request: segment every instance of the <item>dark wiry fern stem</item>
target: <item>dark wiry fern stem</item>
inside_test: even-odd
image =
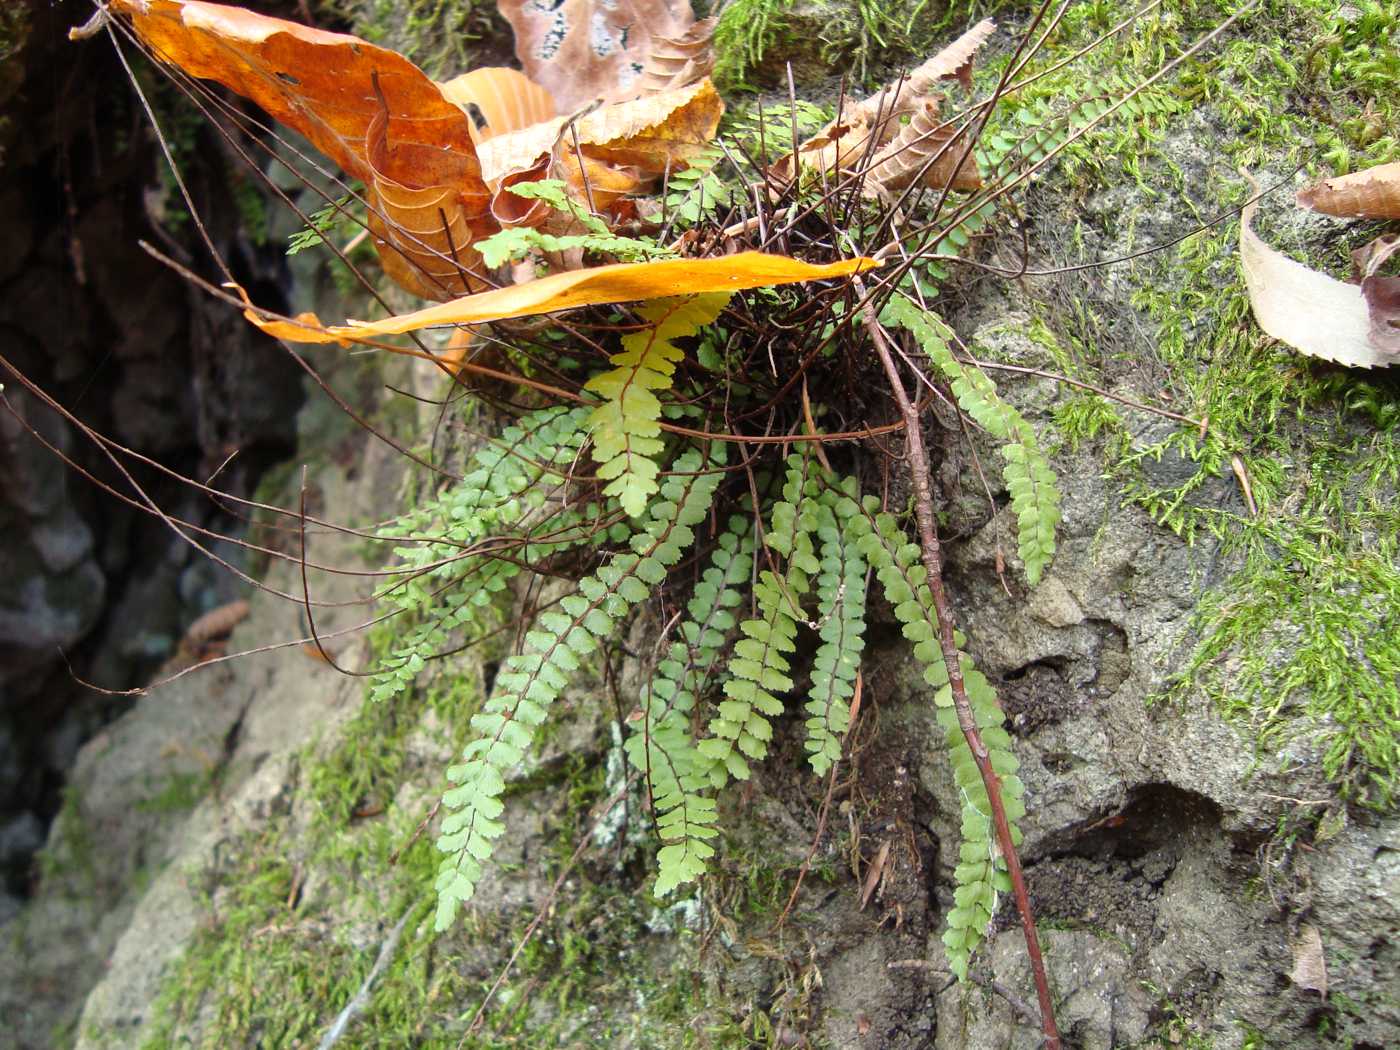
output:
[[[928,584],[939,619],[939,638],[959,724],[982,777],[990,803],[997,839],[1007,867],[1024,934],[1037,992],[1046,1050],[1060,1050],[1061,1042],[1055,1019],[1041,950],[1022,871],[1002,799],[1000,780],[991,763],[966,692],[950,607],[943,584],[941,548],[935,527],[929,465],[922,439],[919,416],[902,383],[874,307],[867,298],[862,320],[872,339],[904,421],[909,470],[915,497],[915,516]],[[866,300],[866,290],[859,278],[853,278],[859,295]]]

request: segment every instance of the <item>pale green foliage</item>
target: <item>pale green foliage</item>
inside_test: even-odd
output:
[[[718,60],[715,76],[720,84],[742,84],[746,72],[755,67],[762,57],[772,37],[784,24],[783,11],[792,6],[793,0],[731,0],[721,11],[714,35],[714,45]]]
[[[576,669],[614,630],[632,606],[646,599],[694,543],[693,526],[704,520],[721,475],[715,471],[700,473],[706,463],[694,449],[678,457],[675,465],[678,475],[667,480],[629,543],[631,550],[617,555],[578,585],[578,591],[539,616],[536,627],[526,634],[523,651],[510,656],[497,676],[494,693],[470,723],[477,736],[465,749],[460,763],[449,768],[447,776],[455,785],[441,799],[447,812],[437,844],[446,857],[439,868],[436,929],[450,927],[461,904],[471,898],[496,841],[504,832],[502,797],[506,773],[520,762],[530,749],[534,733]]]
[[[647,774],[662,847],[658,854],[658,877],[653,891],[658,897],[702,875],[714,848],[706,841],[717,835],[715,802],[711,792],[725,783],[724,767],[705,758],[696,747],[691,730],[691,716],[697,701],[714,688],[722,668],[724,644],[736,621],[732,610],[742,603],[740,588],[748,584],[752,565],[752,536],[748,519],[737,514],[730,518],[686,607],[688,616],[678,627],[678,637],[658,665],[643,703],[643,718],[633,726],[624,746],[630,762]]]
[[[741,637],[727,666],[731,677],[724,684],[725,697],[709,724],[709,736],[698,744],[702,753],[737,779],[749,779],[748,759],[764,759],[773,734],[770,719],[782,713],[783,705],[774,693],[788,692],[793,686],[789,656],[796,648],[797,621],[804,619],[799,601],[809,589],[811,575],[821,569],[811,541],[818,524],[820,487],[817,466],[809,452],[791,455],[782,494],[784,498],[775,504],[765,544],[788,560],[785,574],[779,575],[771,570],[762,570],[752,592],[758,615],[740,623]]]
[[[511,185],[510,192],[515,196],[543,201],[552,209],[569,217],[571,226],[582,228],[583,232],[557,235],[526,226],[503,229],[474,245],[489,269],[522,260],[534,252],[561,253],[579,249],[627,262],[643,262],[653,259],[671,257],[675,254],[649,238],[633,238],[612,233],[604,220],[588,211],[570,198],[562,180],[541,180],[536,182]]]
[[[949,913],[944,938],[953,972],[965,980],[971,953],[981,941],[995,908],[997,892],[1009,889],[1004,867],[997,851],[988,797],[981,775],[957,721],[947,669],[939,639],[939,625],[918,543],[910,543],[891,515],[879,512],[879,500],[868,496],[858,513],[853,498],[845,497],[851,511],[847,519],[858,547],[872,566],[919,661],[924,665],[926,682],[936,690],[937,718],[946,735],[954,774],[962,795],[960,861],[955,872],[955,908]],[[1001,780],[1002,800],[1015,843],[1021,841],[1016,822],[1025,814],[1023,785],[1015,773],[1018,767],[997,698],[991,684],[964,653],[959,657],[966,693],[993,768]]]
[[[561,253],[578,249],[612,257],[625,262],[643,262],[653,259],[671,257],[672,253],[653,243],[606,232],[602,233],[589,232],[578,234],[554,235],[529,227],[516,227],[502,230],[474,245],[487,267],[492,269],[510,263],[518,262],[534,252]]]
[[[701,220],[733,205],[739,190],[734,182],[723,180],[715,169],[724,161],[723,151],[713,147],[706,147],[700,154],[691,160],[688,166],[669,174],[663,199],[664,214],[667,220],[679,223],[682,227],[695,225]]]
[[[1181,102],[1161,88],[1147,88],[1126,99],[1118,109],[1112,107],[1132,91],[1134,85],[1125,80],[1112,78],[1100,82],[1066,113],[1059,110],[1056,99],[1041,97],[1030,99],[1016,109],[1009,120],[980,139],[977,151],[978,162],[985,175],[997,178],[1012,176],[1025,168],[1039,163],[1066,141],[1071,134],[1089,126],[1102,118],[1095,131],[1111,121],[1122,119],[1140,120],[1168,115],[1181,109]]]
[[[1006,462],[1002,471],[1018,522],[1019,553],[1029,582],[1034,586],[1055,552],[1055,530],[1061,519],[1058,484],[1031,426],[1018,411],[998,397],[994,382],[977,367],[957,361],[948,344],[952,334],[935,314],[922,310],[903,297],[894,296],[882,312],[882,321],[909,330],[930,360],[949,381],[959,404],[981,427],[1005,443],[1000,450]]]
[[[349,213],[353,197],[348,194],[309,215],[307,226],[290,235],[286,255],[291,256],[324,243],[335,232],[351,234],[362,227]]]
[[[853,499],[858,493],[855,478],[846,478],[839,489],[824,490],[818,512],[817,536],[820,544],[820,572],[817,578],[817,613],[821,643],[815,655],[806,709],[808,713],[806,746],[813,769],[819,775],[825,774],[841,755],[841,739],[850,726],[850,707],[864,644],[866,563],[856,544],[856,532],[850,526],[850,519],[860,511]]]
[[[562,484],[586,438],[586,408],[550,407],[523,417],[477,451],[464,477],[381,530],[381,536],[416,540],[394,549],[405,577],[382,595],[406,616],[422,616],[403,631],[396,645],[375,670],[369,695],[375,702],[393,697],[410,685],[431,658],[447,647],[453,634],[481,624],[499,594],[526,563],[577,545],[594,532],[600,507],[564,504]],[[473,545],[489,536],[513,535],[522,541],[514,561],[473,552]]]
[[[599,477],[608,481],[603,494],[617,497],[629,516],[640,515],[651,497],[657,490],[658,457],[664,447],[659,423],[663,407],[656,393],[670,388],[677,363],[684,353],[673,340],[697,334],[701,327],[714,321],[730,298],[730,292],[649,301],[636,307],[634,311],[651,325],[622,337],[622,350],[609,358],[613,368],[590,379],[584,388],[604,399],[589,415],[594,458],[599,465]]]

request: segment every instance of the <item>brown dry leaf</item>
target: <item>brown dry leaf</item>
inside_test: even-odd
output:
[[[958,80],[966,90],[971,90],[971,71],[975,54],[997,28],[992,19],[984,19],[911,72],[907,77],[895,81],[857,105],[868,122],[873,122],[882,114],[911,112],[920,100],[937,90],[942,80]]]
[[[478,147],[484,142],[497,136],[551,120],[557,111],[553,98],[548,91],[516,70],[499,67],[481,67],[439,84],[443,96],[463,109],[472,120],[473,135]]]
[[[1293,965],[1289,975],[1293,983],[1300,989],[1318,991],[1325,1000],[1328,992],[1328,978],[1324,950],[1319,930],[1311,924],[1303,924],[1299,930],[1298,936],[1292,945]]]
[[[1383,218],[1400,219],[1400,162],[1394,162],[1336,178],[1320,180],[1304,188],[1297,193],[1298,204],[1316,211],[1341,217]]]
[[[1348,366],[1370,368],[1400,363],[1400,328],[1391,327],[1387,334],[1384,317],[1375,322],[1362,287],[1345,283],[1307,267],[1270,248],[1254,232],[1251,225],[1258,201],[1249,204],[1241,215],[1240,242],[1241,264],[1254,315],[1261,329],[1303,353]],[[1400,319],[1400,312],[1388,318],[1391,324]]]
[[[889,860],[892,842],[889,838],[881,843],[874,859],[869,866],[863,881],[860,900],[859,910],[864,910],[875,892],[884,874]]]
[[[1400,251],[1400,236],[1388,237],[1382,236],[1352,254],[1360,276],[1360,285],[1368,310],[1370,323],[1369,336],[1374,344],[1400,356],[1400,276],[1383,276],[1378,273],[1380,266],[1394,254]]]
[[[548,313],[589,305],[656,299],[673,296],[744,289],[847,276],[881,265],[874,259],[856,258],[823,265],[808,264],[786,256],[748,252],[731,256],[700,259],[681,259],[609,265],[561,273],[519,284],[483,292],[406,314],[374,322],[352,322],[342,326],[324,327],[303,315],[300,324],[261,320],[251,309],[244,314],[254,325],[282,339],[298,342],[323,343],[405,333],[434,326],[478,323]]]
[[[681,36],[674,38],[658,36],[652,40],[651,48],[642,72],[634,87],[639,97],[686,86],[706,78],[712,73],[715,63],[712,40],[718,18],[711,17],[696,22]]]
[[[923,185],[940,189],[949,185],[956,190],[976,190],[983,185],[975,160],[967,148],[967,138],[962,129],[944,126],[940,118],[941,107],[936,99],[925,99],[893,141],[876,155],[868,166],[861,192],[868,197],[886,197],[907,187],[917,180]]]
[[[493,185],[513,173],[532,168],[559,144],[572,152],[576,130],[579,146],[596,151],[634,152],[658,173],[669,165],[674,168],[696,154],[715,134],[725,106],[708,79],[693,85],[610,106],[582,115],[569,127],[570,117],[561,117],[489,140],[479,149],[483,175]]]
[[[861,159],[890,144],[903,130],[897,118],[918,111],[937,100],[936,88],[944,80],[955,79],[970,87],[970,73],[974,55],[996,29],[995,23],[988,18],[977,24],[903,78],[895,81],[863,100],[847,100],[835,120],[798,147],[796,157],[802,166],[833,172],[849,169]],[[789,180],[795,176],[794,155],[788,154],[774,163],[769,170],[780,179]]]
[[[248,602],[240,599],[219,606],[205,613],[193,621],[185,631],[181,644],[187,647],[193,647],[205,642],[230,634],[236,626],[249,616],[250,606]]]
[[[560,112],[574,112],[599,99],[612,103],[636,97],[645,85],[643,77],[658,42],[667,41],[667,53],[688,34],[695,20],[688,0],[498,0],[499,12],[513,25],[517,53],[526,75],[552,93]]]
[[[161,59],[198,78],[214,80],[257,103],[275,119],[301,132],[348,173],[370,185],[385,214],[376,242],[388,272],[412,291],[429,298],[443,299],[480,286],[467,275],[476,262],[469,245],[496,228],[489,215],[490,194],[480,176],[471,121],[424,73],[402,56],[352,36],[322,31],[238,8],[186,0],[113,0],[111,10],[128,15],[136,32]]]

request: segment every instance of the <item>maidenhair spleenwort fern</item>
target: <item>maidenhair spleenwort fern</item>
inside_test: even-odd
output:
[[[725,783],[726,770],[698,752],[690,721],[697,702],[714,688],[721,672],[724,647],[736,620],[733,610],[742,603],[741,589],[748,584],[752,566],[753,539],[749,519],[735,514],[722,533],[686,608],[689,615],[678,627],[678,640],[672,643],[665,658],[659,662],[643,704],[642,717],[634,722],[624,745],[629,762],[646,774],[661,845],[658,855],[658,876],[653,891],[658,897],[702,875],[714,848],[707,842],[717,834],[714,790]]]
[[[480,627],[500,591],[530,563],[580,544],[597,532],[598,504],[569,504],[563,499],[564,483],[587,437],[587,409],[551,407],[527,414],[475,453],[464,478],[380,531],[385,538],[421,539],[395,548],[403,578],[381,595],[409,618],[430,610],[419,622],[410,624],[375,671],[370,692],[372,701],[387,700],[407,688],[431,658],[448,647],[452,633]],[[517,544],[509,559],[497,556],[511,539]],[[489,536],[494,541],[490,551],[478,548]]]
[[[1055,530],[1061,519],[1059,490],[1055,476],[1039,444],[1033,427],[1020,413],[997,395],[995,383],[978,368],[958,361],[948,345],[952,334],[939,318],[900,296],[893,297],[881,313],[882,322],[903,328],[912,334],[933,365],[949,380],[959,405],[985,430],[1005,442],[1000,451],[1006,462],[1002,471],[1017,519],[1019,552],[1029,583],[1034,587],[1055,552]]]
[[[634,311],[650,324],[621,338],[622,350],[610,357],[613,368],[590,379],[584,388],[604,399],[589,416],[599,477],[608,481],[603,494],[616,497],[630,516],[639,516],[658,487],[658,457],[664,447],[660,426],[662,404],[656,393],[670,388],[674,371],[684,352],[673,341],[694,334],[717,318],[732,294],[725,292],[657,300],[639,305]]]
[[[821,569],[811,541],[818,524],[820,488],[817,463],[808,451],[790,457],[781,499],[772,510],[772,524],[765,536],[766,547],[788,559],[784,574],[768,569],[761,571],[752,591],[758,615],[740,623],[740,635],[728,664],[729,677],[724,686],[725,697],[709,724],[710,735],[699,743],[700,752],[738,779],[749,779],[748,759],[764,759],[772,736],[771,719],[783,713],[783,704],[774,694],[792,689],[789,655],[796,650],[797,623],[804,618],[799,602],[809,589],[811,575]]]
[[[806,749],[814,771],[825,774],[840,757],[864,641],[866,572],[872,568],[926,672],[962,799],[961,834],[954,901],[944,938],[953,970],[962,977],[1008,882],[995,845],[988,795],[956,719],[937,633],[939,625],[917,546],[871,496],[862,503],[855,478],[836,479],[806,450],[791,455],[763,537],[769,562],[751,588],[754,615],[739,622],[736,614],[753,577],[755,537],[748,515],[734,514],[720,530],[680,622],[623,743],[630,762],[646,775],[660,842],[654,891],[659,897],[704,874],[718,830],[715,792],[766,755],[784,694],[794,688],[792,660],[803,625],[819,635],[806,696]],[[509,771],[529,753],[535,732],[572,675],[635,607],[654,593],[695,542],[693,527],[705,519],[722,473],[693,449],[679,457],[621,552],[538,619],[497,677],[495,693],[470,723],[477,735],[451,770],[439,847],[446,855],[439,870],[437,928],[446,929],[475,890],[496,841],[504,832],[502,797]],[[591,519],[580,509],[553,507],[540,480],[578,452],[586,408],[533,414],[481,453],[467,479],[398,527],[408,533],[446,526],[444,538],[466,546],[500,527],[542,528],[550,543],[577,543]],[[1011,826],[1024,814],[1023,791],[997,699],[988,681],[964,655],[962,669],[969,699],[1000,783]],[[441,542],[402,551],[421,570],[408,587],[419,601],[432,594],[430,582],[464,559],[461,546]],[[723,688],[705,736],[695,739],[696,715]],[[801,603],[814,597],[816,621],[808,622]],[[493,562],[483,554],[477,573]],[[548,457],[540,445],[558,443]]]
[[[443,931],[452,923],[461,904],[470,899],[504,826],[501,820],[506,774],[527,755],[535,733],[578,665],[611,635],[630,608],[650,596],[694,542],[692,527],[705,518],[721,475],[705,468],[713,464],[692,448],[676,458],[676,475],[660,486],[660,497],[648,506],[639,531],[629,539],[630,550],[614,556],[559,603],[560,609],[543,612],[525,638],[524,650],[508,658],[497,677],[493,694],[470,724],[478,736],[463,751],[462,762],[448,769],[448,778],[456,785],[443,795],[446,816],[436,845],[446,856],[439,868],[436,928]]]
[[[864,644],[866,575],[867,564],[857,542],[859,530],[852,527],[852,518],[860,512],[854,498],[859,494],[855,478],[846,478],[838,488],[824,490],[818,512],[819,572],[817,579],[817,622],[821,643],[814,656],[806,710],[809,714],[805,744],[811,765],[818,776],[825,774],[840,757],[843,738],[850,725],[850,709]]]
[[[952,971],[965,980],[972,952],[983,939],[996,906],[998,893],[1010,891],[1010,882],[996,844],[990,802],[978,768],[957,721],[946,665],[938,638],[938,620],[919,545],[909,541],[891,514],[879,512],[879,501],[871,496],[858,505],[851,494],[842,496],[848,528],[858,548],[871,565],[924,670],[925,681],[934,688],[938,723],[944,730],[954,775],[962,797],[959,860],[955,873],[955,908],[949,913],[944,938]],[[994,688],[965,654],[961,654],[960,666],[968,699],[995,772],[1001,780],[1002,801],[1015,844],[1022,838],[1016,822],[1025,815],[1024,786],[1015,774],[1019,767]]]

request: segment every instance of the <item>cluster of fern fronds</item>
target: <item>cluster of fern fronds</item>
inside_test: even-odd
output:
[[[389,592],[411,625],[377,673],[372,695],[385,700],[411,683],[429,660],[498,625],[510,603],[496,600],[520,576],[543,570],[571,580],[567,592],[516,632],[522,644],[506,658],[444,795],[437,925],[445,929],[473,894],[502,834],[507,783],[574,675],[620,636],[633,613],[662,596],[683,611],[666,630],[626,728],[622,749],[644,788],[658,843],[654,892],[661,896],[701,877],[718,847],[720,794],[776,747],[781,717],[800,710],[802,745],[815,776],[841,762],[864,645],[868,589],[875,580],[924,669],[962,801],[956,884],[944,939],[953,970],[963,976],[1008,883],[984,781],[958,722],[921,549],[900,525],[909,507],[886,507],[860,491],[861,456],[842,452],[843,474],[816,451],[823,440],[853,440],[894,416],[855,323],[859,305],[850,286],[832,285],[735,295],[685,296],[588,316],[586,341],[525,335],[577,384],[579,404],[535,407],[481,446],[463,480],[422,501],[391,530],[407,580]],[[553,184],[517,185],[515,191],[571,213],[577,233],[550,239],[535,230],[510,230],[477,247],[499,263],[533,253],[582,250],[598,258],[641,259],[665,255],[668,236],[686,229],[697,244],[771,246],[824,258],[851,235],[834,225],[844,213],[859,216],[861,237],[889,235],[888,206],[797,179],[774,201],[746,194],[730,151],[715,150],[668,182],[660,233],[624,235],[591,222]],[[991,199],[968,203],[881,297],[879,319],[929,381],[943,385],[974,424],[998,443],[1025,578],[1033,586],[1054,554],[1060,492],[1033,426],[999,396],[991,379],[959,352],[955,336],[930,305],[946,259],[960,253],[995,218]],[[1103,110],[1092,97],[1053,122],[1034,101],[984,134],[975,158],[988,179],[1026,170]],[[962,679],[1013,830],[1025,811],[1012,746],[992,684],[962,653]],[[753,112],[731,128],[744,150],[778,130],[790,141],[830,116],[806,105]],[[783,432],[800,438],[783,450],[767,440]],[[907,201],[906,224],[929,218]]]

